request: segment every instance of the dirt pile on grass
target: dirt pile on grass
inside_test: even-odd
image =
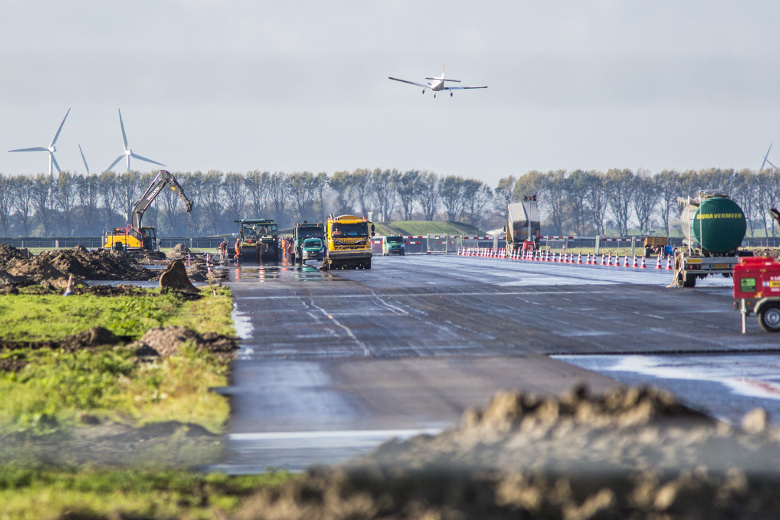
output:
[[[41,349],[46,348],[54,350],[59,350],[71,352],[87,348],[92,348],[103,345],[113,345],[118,343],[121,338],[117,337],[112,331],[100,326],[96,326],[82,332],[78,333],[56,340],[42,340],[38,341],[34,340],[26,341],[0,339],[0,352],[26,348],[27,349]]]
[[[766,428],[766,415],[761,411],[750,412],[740,430],[707,418],[680,405],[669,393],[652,389],[631,387],[592,397],[582,388],[558,398],[541,398],[520,393],[498,393],[484,409],[466,411],[460,427],[435,436],[419,436],[404,442],[390,441],[371,454],[339,467],[311,469],[306,477],[272,490],[263,490],[245,502],[235,518],[244,519],[277,518],[298,519],[393,518],[482,519],[524,518],[607,519],[644,518],[668,519],[773,518],[780,509],[780,496],[775,492],[780,481],[780,432]]]
[[[188,254],[191,254],[191,250],[186,246],[182,243],[177,244],[166,253],[167,258],[172,259],[178,259],[184,257]]]
[[[174,326],[167,327],[150,329],[141,339],[128,345],[128,348],[135,349],[138,356],[169,356],[178,354],[187,342],[194,345],[197,351],[206,351],[218,356],[233,358],[238,347],[237,339],[214,333],[206,333],[202,335],[186,327]]]
[[[780,248],[772,247],[756,247],[749,249],[753,252],[754,256],[761,257],[772,257],[776,259],[780,258]]]
[[[49,250],[28,259],[12,246],[3,246],[0,250],[0,285],[4,279],[7,285],[23,285],[40,284],[60,288],[66,287],[69,275],[73,275],[76,282],[84,280],[155,280],[159,274],[142,267],[135,261],[116,252],[102,249],[91,252],[81,245],[70,249]]]

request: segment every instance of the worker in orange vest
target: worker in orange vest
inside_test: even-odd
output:
[[[240,238],[237,238],[235,245],[235,252],[234,261],[235,265],[239,265],[239,259],[241,252],[241,247]]]

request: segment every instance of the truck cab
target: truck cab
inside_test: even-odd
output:
[[[328,219],[325,230],[326,250],[322,268],[327,270],[341,268],[370,269],[372,256],[370,238],[375,235],[374,225],[365,217],[360,217],[353,215],[343,215],[335,217],[331,214]]]
[[[405,256],[405,245],[402,236],[396,235],[392,235],[390,236],[385,236],[382,242],[382,252],[383,256],[392,255],[396,255]]]
[[[313,259],[322,260],[323,255],[319,255],[319,258],[313,257],[305,252],[305,244],[307,240],[313,238],[320,239],[320,247],[324,241],[325,227],[322,223],[311,223],[305,222],[301,224],[296,222],[293,230],[291,259],[293,263],[302,263],[308,259]],[[314,247],[312,242],[309,247]]]

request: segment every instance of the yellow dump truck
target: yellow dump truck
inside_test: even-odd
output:
[[[370,269],[372,256],[370,239],[374,234],[374,225],[365,217],[360,217],[352,215],[342,215],[334,218],[332,214],[328,218],[325,231],[326,245],[325,257],[322,264],[322,268],[327,270],[352,268],[361,269]]]

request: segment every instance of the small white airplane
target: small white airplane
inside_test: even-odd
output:
[[[431,82],[425,84],[392,77],[388,77],[388,79],[418,86],[423,88],[422,92],[424,95],[426,89],[431,89],[434,93],[434,99],[436,96],[436,92],[443,91],[450,91],[450,96],[454,95],[453,94],[452,90],[479,89],[487,88],[487,86],[454,86],[450,87],[445,85],[445,82],[460,82],[460,80],[450,79],[444,79],[444,67],[443,65],[442,75],[439,77],[426,77],[425,80],[431,80]]]

